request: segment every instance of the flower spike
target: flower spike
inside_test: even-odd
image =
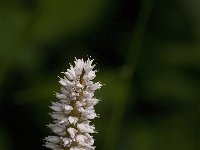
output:
[[[94,97],[94,92],[102,87],[102,84],[99,82],[94,83],[92,80],[96,77],[96,70],[94,70],[95,65],[91,63],[95,60],[91,60],[88,58],[85,62],[83,59],[79,59],[75,58],[74,66],[70,64],[70,68],[65,72],[61,72],[64,74],[64,78],[59,77],[59,82],[61,86],[61,93],[54,93],[59,101],[57,102],[52,102],[52,106],[49,107],[54,111],[49,115],[54,119],[53,124],[49,124],[48,127],[57,135],[53,136],[49,136],[45,138],[45,146],[50,149],[55,150],[93,150],[96,148],[93,146],[94,142],[93,136],[89,134],[96,132],[94,125],[90,125],[90,120],[99,116],[95,113],[94,106],[100,101]]]

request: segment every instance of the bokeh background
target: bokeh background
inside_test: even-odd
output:
[[[200,89],[200,0],[194,0],[27,0],[0,0],[0,7],[0,150],[43,150],[43,138],[52,133],[45,125],[53,121],[48,114],[51,101],[56,101],[52,91],[59,91],[58,76],[69,67],[69,63],[74,61],[74,57],[81,58],[94,57],[99,71],[96,80],[106,84],[101,90],[96,92],[96,97],[103,99],[96,107],[97,112],[102,116],[94,121],[99,133],[94,135],[97,150],[200,150],[200,111],[199,107]]]

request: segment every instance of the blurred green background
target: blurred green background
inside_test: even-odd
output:
[[[98,73],[96,81],[100,81],[106,85],[96,93],[96,97],[101,98],[101,102],[96,107],[96,111],[102,116],[93,121],[99,133],[94,135],[97,150],[200,150],[200,111],[199,107],[200,89],[200,0],[195,0],[27,0],[0,0],[0,7],[0,150],[43,150],[43,138],[52,133],[45,125],[52,121],[48,114],[50,102],[56,100],[52,91],[59,91],[58,76],[62,76],[60,72],[65,71],[74,58],[85,58],[92,56],[97,64]]]

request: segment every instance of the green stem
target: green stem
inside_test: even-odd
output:
[[[130,44],[127,55],[127,60],[124,67],[122,69],[122,73],[126,76],[119,80],[123,80],[126,84],[127,93],[124,95],[123,99],[119,99],[117,102],[113,103],[112,112],[110,120],[108,123],[108,125],[104,143],[104,145],[103,149],[108,150],[113,150],[117,148],[116,146],[121,144],[116,141],[121,138],[129,138],[127,137],[122,137],[119,135],[119,131],[121,127],[121,123],[124,115],[124,111],[126,107],[128,98],[130,97],[130,93],[132,98],[134,97],[131,88],[130,80],[131,81],[134,75],[135,69],[137,65],[138,59],[141,52],[141,48],[143,43],[145,33],[148,25],[148,21],[151,13],[154,1],[155,0],[143,0],[141,4],[141,7],[139,12],[138,19],[135,25],[135,30],[134,28],[132,39],[130,40]]]

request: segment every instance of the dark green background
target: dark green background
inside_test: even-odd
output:
[[[93,121],[99,133],[94,135],[97,150],[200,150],[200,124],[199,120],[200,114],[199,106],[200,90],[200,0],[194,0],[27,0],[0,0],[0,7],[0,150],[43,150],[43,138],[53,133],[45,126],[53,120],[48,116],[50,102],[56,100],[52,91],[59,91],[58,76],[62,76],[61,72],[66,70],[75,57],[80,58],[86,58],[91,55],[95,60],[98,71],[96,81],[100,81],[106,85],[95,95],[102,100],[95,108],[101,117]]]

